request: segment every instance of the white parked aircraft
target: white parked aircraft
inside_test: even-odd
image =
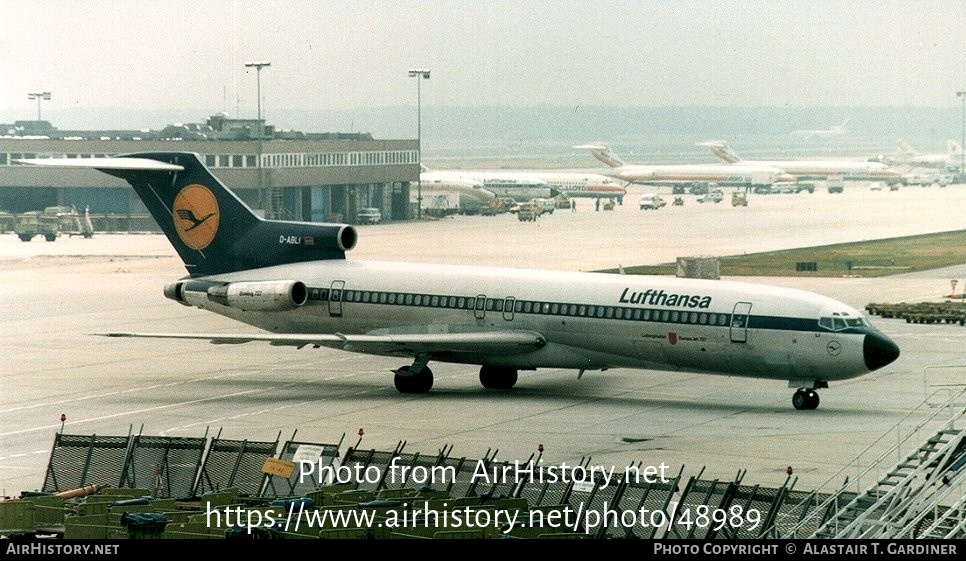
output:
[[[611,177],[600,174],[560,171],[536,171],[534,172],[517,172],[521,173],[531,173],[535,176],[540,178],[552,187],[571,197],[596,198],[622,198],[626,193],[625,185]]]
[[[331,347],[354,352],[410,358],[412,362],[395,370],[394,384],[401,393],[426,393],[434,384],[429,361],[480,365],[479,379],[485,388],[509,389],[517,383],[519,369],[564,368],[584,371],[617,368],[655,369],[741,376],[759,380],[787,380],[796,390],[792,400],[796,409],[814,409],[820,403],[816,389],[884,367],[897,359],[901,350],[853,307],[814,293],[764,285],[658,276],[643,276],[347,260],[344,254],[355,246],[358,232],[350,225],[277,221],[262,219],[210,173],[197,153],[152,152],[101,159],[35,159],[18,161],[37,165],[94,168],[130,182],[183,261],[189,275],[166,285],[164,296],[184,305],[210,311],[266,331],[236,334],[112,333],[108,336],[196,339],[225,344],[257,342],[301,348]]]
[[[719,185],[744,187],[767,186],[783,182],[794,182],[796,178],[777,166],[752,164],[747,166],[737,167],[725,164],[626,164],[606,143],[593,143],[573,147],[579,149],[588,149],[594,157],[610,167],[608,171],[602,172],[627,182],[654,185],[670,184],[674,185],[692,183],[718,183]]]
[[[844,135],[848,133],[848,129],[845,128],[849,121],[849,119],[845,119],[840,125],[836,125],[826,129],[799,129],[791,131],[791,136],[810,137],[832,137]]]
[[[486,189],[482,183],[468,178],[442,175],[438,172],[422,171],[420,178],[420,190],[425,204],[438,195],[458,197],[460,211],[472,213],[491,205],[496,198],[494,193]],[[418,192],[411,195],[418,196]]]
[[[962,163],[963,149],[956,141],[951,139],[947,141],[947,151],[943,153],[934,153],[928,154],[920,153],[899,138],[896,142],[897,154],[888,159],[898,164],[916,167],[933,167],[943,169],[954,169],[959,167]]]
[[[738,166],[757,165],[768,165],[781,168],[799,180],[811,179],[824,180],[830,177],[837,176],[847,180],[882,180],[897,179],[901,177],[901,173],[880,162],[843,160],[787,160],[751,161],[741,159],[730,147],[726,141],[705,141],[696,144],[709,147],[714,155],[726,163]]]
[[[527,201],[534,198],[549,198],[558,195],[559,191],[549,184],[540,176],[526,172],[494,171],[429,170],[424,168],[420,176],[423,185],[437,183],[443,184],[466,183],[477,184],[497,197],[506,197],[521,201]]]
[[[564,193],[571,197],[616,198],[623,197],[626,193],[626,186],[612,177],[600,174],[564,171],[484,170],[465,171],[457,170],[424,170],[421,176],[424,186],[427,181],[438,182],[467,181],[476,182],[488,190],[493,190],[500,196],[510,196],[519,200],[529,200],[529,198],[544,198],[555,196],[546,191],[547,187],[558,194]],[[526,198],[527,193],[533,193],[536,188],[538,193]],[[512,193],[520,193],[519,197]]]

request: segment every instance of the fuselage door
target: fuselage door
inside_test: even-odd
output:
[[[503,316],[504,320],[509,321],[513,320],[514,315],[515,297],[506,297],[505,300],[503,310]]]
[[[342,316],[342,304],[345,281],[338,280],[332,282],[329,293],[329,312],[330,316]]]
[[[746,302],[737,302],[734,307],[730,328],[730,336],[732,342],[741,343],[747,342],[747,331],[750,311],[753,304]]]
[[[474,314],[477,319],[484,319],[485,315],[486,307],[486,295],[481,294],[476,297],[475,301],[474,310]]]

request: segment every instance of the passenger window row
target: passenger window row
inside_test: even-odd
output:
[[[719,326],[729,326],[730,314],[706,312],[652,309],[519,300],[512,298],[500,299],[476,297],[421,294],[376,291],[311,289],[309,293],[309,300],[335,301],[453,309],[474,310],[480,307],[492,312],[504,312],[504,316],[514,313],[638,321]]]

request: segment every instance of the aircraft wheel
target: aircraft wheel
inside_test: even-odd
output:
[[[480,370],[480,381],[483,386],[488,389],[509,389],[513,387],[518,379],[518,374],[516,369],[496,366],[483,365]]]
[[[410,366],[405,366],[395,370],[394,381],[395,388],[401,393],[416,394],[428,393],[432,387],[433,383],[433,376],[431,371],[427,366],[415,374]]]
[[[808,390],[806,393],[807,402],[806,405],[807,409],[812,410],[816,409],[819,405],[820,401],[819,394],[813,390]]]
[[[793,394],[792,403],[796,410],[813,410],[817,408],[820,402],[820,399],[818,393],[811,389],[799,389]]]

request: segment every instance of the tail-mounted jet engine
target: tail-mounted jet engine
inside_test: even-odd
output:
[[[304,282],[291,280],[218,283],[187,280],[165,285],[164,293],[166,297],[186,305],[202,307],[200,303],[206,300],[229,307],[246,311],[287,311],[302,306],[308,300],[308,292]]]

